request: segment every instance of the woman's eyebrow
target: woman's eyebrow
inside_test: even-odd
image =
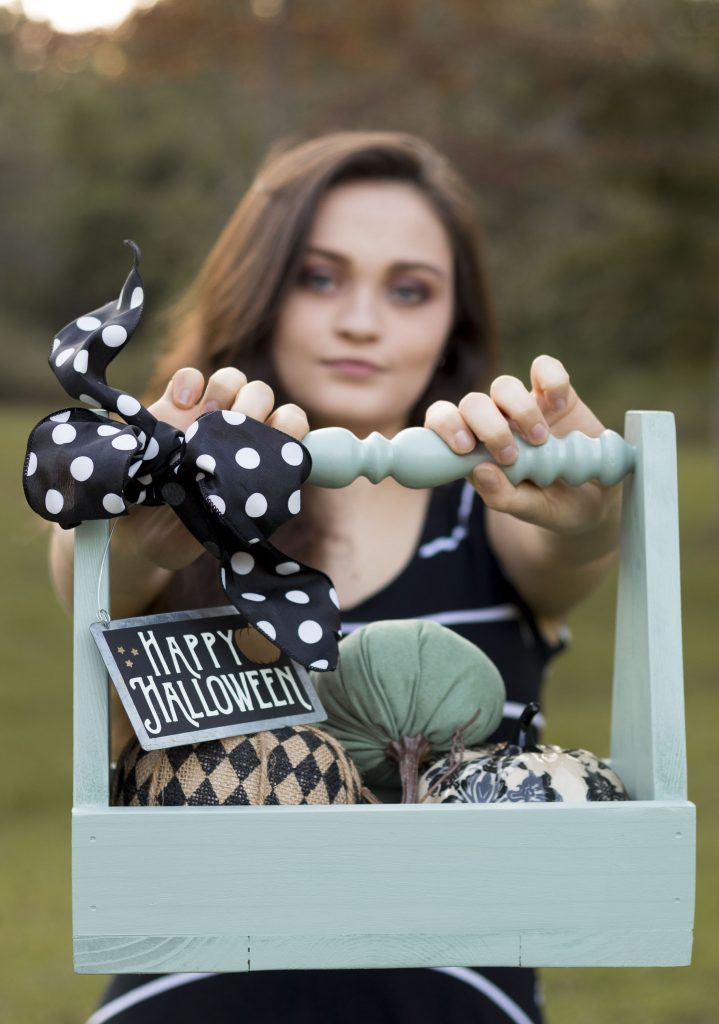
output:
[[[308,254],[321,256],[335,262],[343,264],[347,264],[351,261],[346,256],[334,251],[315,246],[309,246],[306,251]]]
[[[406,261],[398,261],[391,264],[391,270],[407,271],[418,270],[429,272],[442,279],[447,277],[446,272],[434,265],[420,261],[412,260]],[[351,262],[350,258],[338,252],[315,246],[309,246],[306,252],[311,255],[317,255],[343,265],[347,265]]]
[[[434,265],[418,261],[405,261],[392,264],[393,269],[402,270],[420,270],[429,272],[434,274],[440,278],[445,279],[447,275],[445,271]]]

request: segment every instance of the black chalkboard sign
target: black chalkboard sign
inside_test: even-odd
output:
[[[326,714],[304,668],[283,653],[270,662],[260,663],[252,660],[237,643],[248,624],[230,607],[170,613],[111,621],[107,626],[95,622],[90,628],[140,743],[145,751],[223,737],[325,720]]]

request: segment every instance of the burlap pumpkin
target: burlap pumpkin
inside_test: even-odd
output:
[[[145,752],[134,737],[120,755],[113,780],[112,804],[128,806],[356,804],[363,802],[361,781],[357,769],[337,740],[312,726],[287,727],[276,730]]]

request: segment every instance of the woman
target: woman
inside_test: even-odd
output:
[[[214,248],[183,310],[173,345],[158,368],[157,382],[165,391],[150,411],[183,430],[201,414],[218,408],[241,411],[301,439],[309,428],[340,424],[362,437],[376,429],[390,438],[405,426],[424,422],[461,454],[483,441],[501,466],[516,460],[512,429],[534,445],[574,429],[596,436],[603,427],[577,395],[562,364],[547,355],[534,359],[529,388],[509,375],[495,377],[493,319],[478,255],[470,202],[454,173],[433,149],[416,138],[390,133],[343,133],[324,137],[270,157]],[[497,466],[483,464],[468,481],[424,491],[404,489],[390,479],[374,486],[362,478],[341,491],[305,487],[302,518],[274,536],[282,550],[325,571],[335,582],[346,631],[376,618],[423,617],[439,619],[480,645],[496,661],[508,685],[507,715],[498,736],[507,735],[518,707],[537,696],[546,662],[557,646],[561,616],[599,581],[612,559],[618,538],[618,488],[511,485]],[[518,970],[272,972],[246,976],[123,978],[114,982],[94,1021],[192,1020],[194,1014],[227,1021],[241,999],[243,1021],[294,1019],[403,1021],[415,1013],[444,1021],[540,1021],[532,973]],[[227,603],[216,580],[218,569],[169,509],[137,509],[119,523],[114,543],[113,610],[116,616]],[[69,537],[55,531],[51,559],[56,586],[67,595],[71,585]]]

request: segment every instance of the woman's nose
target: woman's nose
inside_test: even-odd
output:
[[[345,302],[338,311],[336,323],[336,331],[341,337],[352,341],[363,342],[376,340],[380,335],[380,318],[375,299],[368,289],[356,288],[349,293]]]

